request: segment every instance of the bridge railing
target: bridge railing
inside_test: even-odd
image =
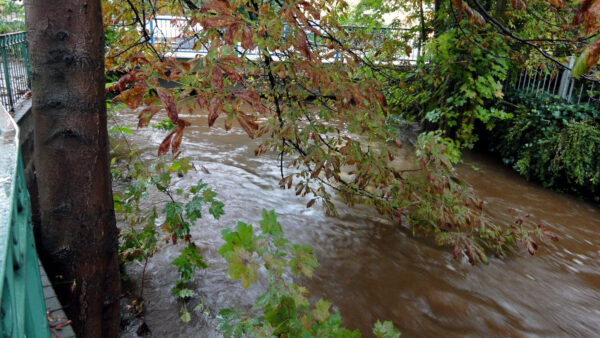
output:
[[[201,55],[209,53],[205,46],[197,46],[197,38],[191,32],[199,33],[202,29],[199,23],[190,28],[187,18],[164,15],[159,15],[148,21],[146,28],[150,34],[151,38],[151,43],[166,46],[169,51],[167,55],[185,58],[191,58],[199,54]],[[382,42],[386,37],[395,36],[399,33],[409,30],[404,28],[390,28],[388,27],[376,28],[356,26],[342,26],[347,32],[360,31],[365,31],[371,34],[374,38],[366,45],[362,45],[354,41],[350,41],[350,48],[357,51],[366,50],[374,51],[379,48],[377,42]],[[420,48],[414,47],[408,56],[403,51],[400,51],[397,57],[397,62],[415,62],[420,55]],[[306,33],[310,46],[317,48],[325,48],[327,44],[319,38],[310,30],[306,28]],[[246,56],[250,58],[257,58],[261,53],[257,50],[247,51]],[[340,53],[329,61],[343,61],[340,56],[344,54]],[[277,54],[273,54],[274,57],[277,58]],[[318,27],[312,26],[318,30]],[[283,33],[285,36],[285,28]]]
[[[30,201],[26,187],[19,146],[19,131],[15,122],[4,109],[0,107],[0,298],[0,334],[4,337],[37,337],[46,338],[50,337],[38,262],[32,227]]]
[[[26,43],[26,36],[25,32],[17,32],[0,35],[0,55],[2,59],[0,74],[0,101],[5,108],[10,111],[14,109],[18,102],[26,96],[30,89],[29,73],[30,74],[28,53]]]

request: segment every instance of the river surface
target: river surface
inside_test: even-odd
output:
[[[405,337],[468,336],[528,337],[533,336],[600,336],[600,210],[597,205],[585,203],[569,196],[549,191],[526,181],[501,164],[473,154],[465,154],[465,164],[458,167],[459,175],[484,199],[488,213],[498,222],[509,223],[515,219],[510,209],[518,209],[559,235],[560,242],[546,241],[534,257],[522,252],[503,260],[491,259],[488,266],[471,266],[464,261],[453,259],[450,250],[434,247],[399,230],[394,223],[363,207],[339,207],[339,218],[327,217],[318,203],[309,210],[305,206],[307,201],[296,196],[293,190],[278,189],[279,173],[276,155],[253,156],[257,141],[249,139],[239,127],[225,132],[220,119],[217,127],[207,128],[206,116],[185,116],[193,125],[186,130],[182,147],[184,155],[190,158],[198,170],[190,172],[179,184],[183,186],[195,184],[200,177],[214,189],[225,204],[225,215],[218,221],[206,216],[193,228],[192,235],[210,267],[197,273],[196,283],[198,295],[188,307],[192,315],[191,323],[184,324],[179,319],[180,304],[173,300],[170,290],[177,278],[176,269],[169,263],[179,254],[172,246],[166,246],[148,263],[144,294],[147,305],[145,320],[153,337],[219,337],[215,316],[222,308],[236,306],[246,310],[267,285],[264,278],[247,290],[227,278],[225,263],[216,250],[223,244],[220,233],[224,227],[234,227],[238,220],[257,225],[263,208],[274,209],[287,237],[293,241],[312,245],[321,265],[311,280],[301,280],[315,299],[326,298],[341,313],[346,327],[360,329],[367,338],[376,319],[393,321]],[[131,143],[139,147],[143,158],[152,160],[165,133],[151,128],[145,128],[128,135]],[[116,117],[121,124],[136,125],[136,113],[123,111]],[[139,279],[140,265],[134,262],[126,269],[133,280]],[[135,321],[123,331],[122,337],[135,337]],[[192,311],[200,301],[206,311]],[[162,202],[161,197],[152,197],[151,203]],[[117,184],[116,191],[124,188]]]

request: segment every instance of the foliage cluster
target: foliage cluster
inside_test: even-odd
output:
[[[499,123],[490,140],[492,146],[502,157],[505,163],[512,166],[521,174],[529,179],[541,182],[545,186],[577,193],[598,200],[600,191],[600,114],[596,108],[587,104],[572,104],[558,97],[543,93],[526,93],[510,92],[505,110],[513,112],[513,118]]]
[[[141,277],[140,293],[135,302],[139,305],[143,298],[145,271],[148,261],[160,248],[162,243],[176,245],[181,242],[181,253],[172,262],[179,274],[179,278],[172,290],[175,299],[185,302],[195,295],[189,284],[193,280],[196,270],[207,267],[192,239],[191,229],[203,215],[203,208],[208,208],[208,213],[217,220],[224,214],[224,204],[216,199],[216,193],[201,180],[195,185],[183,188],[175,188],[176,182],[193,168],[187,158],[174,158],[160,157],[148,164],[141,161],[135,149],[127,149],[128,153],[125,160],[119,160],[116,156],[112,158],[111,172],[114,178],[121,182],[127,182],[127,187],[120,193],[115,193],[113,198],[116,213],[124,225],[120,230],[119,243],[119,256],[123,265],[135,260],[143,263],[144,268]],[[152,193],[164,195],[165,201],[162,205],[147,205],[146,198]],[[118,136],[132,133],[131,129],[115,124],[110,127],[111,136]],[[185,305],[182,309],[182,320],[190,316]],[[112,149],[114,155],[123,142],[118,140]],[[156,128],[165,128],[164,123],[156,125]],[[137,307],[136,312],[144,310]]]
[[[234,279],[239,279],[245,288],[257,280],[259,269],[264,268],[269,277],[269,287],[266,292],[259,296],[249,313],[240,313],[232,309],[224,309],[219,313],[220,326],[226,337],[239,337],[243,336],[264,337],[361,337],[359,330],[351,331],[342,327],[341,314],[331,311],[331,303],[320,298],[316,303],[309,300],[307,289],[290,281],[292,277],[302,276],[310,279],[318,264],[311,247],[304,245],[292,244],[284,236],[282,228],[277,219],[274,211],[267,211],[263,209],[259,232],[251,225],[239,221],[235,230],[223,229],[222,236],[225,242],[219,251],[229,265],[229,276]],[[374,336],[381,338],[396,338],[400,335],[391,322],[383,322],[377,321],[373,329]]]
[[[401,84],[388,91],[390,102],[401,116],[423,122],[426,129],[441,130],[448,136],[458,141],[462,147],[472,148],[478,137],[474,130],[477,122],[489,129],[493,128],[493,121],[509,117],[504,111],[496,107],[495,101],[503,97],[502,83],[506,78],[510,63],[507,54],[508,46],[501,36],[493,34],[481,36],[481,30],[463,23],[466,27],[451,28],[432,39],[426,44],[423,57],[415,69],[398,75]],[[480,44],[473,44],[472,39],[478,39]]]
[[[23,5],[19,4],[14,1],[8,1],[4,0],[0,2],[0,34],[4,34],[8,33],[25,31],[24,10]]]
[[[372,30],[345,30],[338,22],[339,13],[344,10],[344,2],[295,1],[211,0],[200,6],[178,3],[152,2],[110,2],[105,5],[105,25],[116,27],[112,34],[117,41],[129,41],[132,45],[125,50],[122,45],[108,50],[110,69],[129,71],[107,90],[118,94],[115,98],[134,108],[140,107],[139,127],[147,126],[152,118],[164,108],[175,127],[165,138],[158,150],[159,155],[178,152],[187,122],[179,116],[179,112],[206,113],[209,127],[222,118],[226,130],[236,122],[251,137],[260,137],[261,143],[254,152],[258,155],[271,151],[278,154],[281,177],[280,186],[295,190],[297,195],[310,196],[307,207],[320,200],[329,214],[337,214],[331,196],[336,192],[346,204],[364,204],[409,226],[416,234],[430,236],[447,233],[450,239],[438,240],[437,244],[452,245],[457,256],[466,255],[471,263],[485,260],[485,250],[500,254],[516,241],[529,242],[529,234],[534,230],[511,232],[511,225],[497,225],[491,237],[474,219],[484,218],[484,210],[464,195],[471,195],[463,184],[454,184],[451,166],[444,156],[445,145],[433,146],[440,137],[426,136],[428,146],[419,159],[418,175],[394,168],[393,162],[401,146],[387,124],[391,109],[383,93],[392,64],[396,51],[407,45],[401,40],[393,40],[376,53],[365,47],[375,40]],[[459,95],[451,96],[456,108],[472,112],[465,125],[472,124],[480,109],[471,107],[476,103],[497,96],[497,78],[504,75],[503,63],[456,41],[457,32],[444,35],[448,40],[437,49],[453,51],[456,45],[465,50],[465,58],[482,63],[479,67],[457,75],[471,80],[462,90],[473,97],[467,101]],[[131,29],[116,24],[124,21],[138,26],[147,33],[147,21],[166,7],[170,13],[184,18],[181,37],[195,40],[194,49],[208,49],[207,55],[181,63],[160,53],[169,48],[168,41],[154,45],[131,39]],[[451,85],[443,84],[444,78],[438,74],[429,82],[447,92]],[[454,217],[454,207],[470,216]],[[451,60],[439,59],[439,67]],[[487,114],[502,115],[496,111],[487,110]],[[489,43],[502,43],[494,37]],[[477,70],[485,73],[483,77],[476,75]],[[446,67],[445,71],[452,73],[456,70]],[[479,82],[477,89],[469,87]]]

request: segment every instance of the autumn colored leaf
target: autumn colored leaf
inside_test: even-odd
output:
[[[159,111],[160,111],[160,107],[158,106],[152,105],[154,106],[149,106],[145,108],[139,113],[138,118],[138,127],[146,127],[149,123],[153,116]]]
[[[229,65],[225,64],[220,64],[219,67],[220,68],[225,72],[230,80],[239,83],[245,83],[244,77],[233,67]]]
[[[160,89],[158,92],[159,99],[160,99],[167,112],[168,117],[170,118],[173,123],[177,123],[178,118],[178,114],[173,96],[172,95],[168,90],[164,89]]]
[[[223,39],[226,44],[230,46],[234,45],[234,41],[236,34],[239,30],[240,25],[238,22],[234,22],[227,26],[226,31],[224,35],[224,39]]]
[[[516,10],[525,10],[527,7],[524,1],[522,0],[511,0],[512,7]]]
[[[201,25],[202,25],[204,29],[212,29],[210,28],[224,29],[236,21],[236,19],[230,16],[226,15],[221,15],[219,16],[215,16],[206,18],[201,21]]]
[[[245,114],[240,112],[241,113],[238,113],[236,118],[240,125],[248,135],[250,138],[254,138],[255,132],[258,128],[258,126],[251,116]]]
[[[302,6],[304,10],[308,12],[315,20],[320,20],[320,12],[313,6],[307,1],[302,1],[297,4],[301,6]]]
[[[137,80],[137,75],[140,71],[139,70],[135,70],[135,71],[128,72],[128,73],[124,75],[116,82],[112,85],[106,88],[106,92],[117,91],[121,92],[127,89],[127,85],[135,83],[138,79]]]
[[[245,25],[244,25],[242,29],[242,40],[241,44],[242,48],[247,49],[245,50],[250,50],[254,49],[253,39],[253,35],[252,30],[249,26]]]
[[[181,144],[184,128],[182,125],[177,125],[179,126],[176,126],[173,132],[175,133],[172,140],[171,145],[172,152],[173,154],[177,153]]]
[[[223,102],[222,98],[216,96],[211,99],[210,106],[210,108],[208,116],[208,124],[211,128],[221,112],[222,110]]]
[[[580,54],[575,63],[572,70],[572,75],[577,78],[581,75],[587,73],[589,69],[593,67],[597,64],[600,57],[600,37],[591,44]]]
[[[559,8],[563,7],[564,5],[564,0],[548,0],[548,2],[554,6],[554,7]]]
[[[221,14],[227,14],[231,13],[231,7],[229,3],[229,1],[223,0],[213,0],[203,5],[199,11],[203,13],[211,11]]]
[[[234,97],[235,97],[244,101],[250,104],[256,103],[259,102],[260,98],[259,94],[255,91],[249,90],[237,90],[232,93]]]
[[[144,97],[145,91],[146,93],[146,88],[141,86],[136,86],[136,87],[123,91],[117,96],[112,100],[114,101],[119,100],[126,104],[130,109],[136,109],[141,103]]]
[[[218,92],[223,92],[223,75],[221,70],[218,66],[214,66],[212,67],[211,76],[211,83],[213,87],[217,89]]]
[[[475,24],[481,26],[485,26],[486,22],[482,15],[477,11],[472,9],[465,1],[459,0],[452,0],[452,4],[456,7],[459,13],[459,19],[464,11],[467,15],[468,19],[471,24]]]
[[[158,149],[158,156],[162,156],[162,155],[166,154],[171,146],[171,142],[175,131],[173,131],[169,133],[161,143]]]
[[[308,44],[306,34],[302,31],[301,31],[297,33],[296,38],[296,46],[300,52],[302,56],[310,60],[311,58],[311,53]]]

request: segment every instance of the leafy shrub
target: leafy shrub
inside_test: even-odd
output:
[[[257,280],[260,267],[264,267],[269,277],[269,289],[259,297],[249,313],[243,314],[231,309],[225,309],[220,312],[220,326],[226,337],[240,337],[245,334],[254,337],[361,337],[359,330],[352,331],[341,327],[342,321],[340,314],[331,312],[331,303],[321,299],[314,303],[309,302],[306,288],[289,281],[287,275],[311,277],[318,264],[311,247],[306,245],[291,244],[284,236],[282,228],[277,219],[274,211],[263,210],[259,233],[255,233],[253,226],[239,221],[235,231],[228,229],[223,230],[222,236],[226,243],[220,248],[219,252],[229,264],[229,276],[234,279],[239,279],[245,288]],[[379,338],[396,338],[400,335],[391,322],[376,322],[372,333]]]
[[[490,129],[496,120],[510,116],[493,104],[496,100],[503,97],[501,81],[505,80],[509,64],[506,51],[508,47],[501,37],[493,35],[482,37],[475,31],[468,31],[466,27],[462,30],[450,29],[430,41],[425,48],[425,55],[418,65],[416,74],[413,70],[399,74],[398,80],[400,84],[389,91],[390,103],[405,117],[423,122],[426,128],[442,130],[444,134],[458,141],[461,146],[471,148],[479,137],[474,133],[475,123],[481,123]],[[479,40],[487,49],[482,48],[477,44],[472,44],[471,39]],[[464,34],[468,35],[469,39],[464,38]]]
[[[555,96],[544,93],[528,94],[510,92],[507,106],[512,112],[513,118],[499,123],[490,141],[493,150],[499,152],[506,164],[510,165],[528,179],[538,181],[547,187],[575,192],[598,200],[600,177],[600,113],[590,105],[584,104],[575,105]]]

